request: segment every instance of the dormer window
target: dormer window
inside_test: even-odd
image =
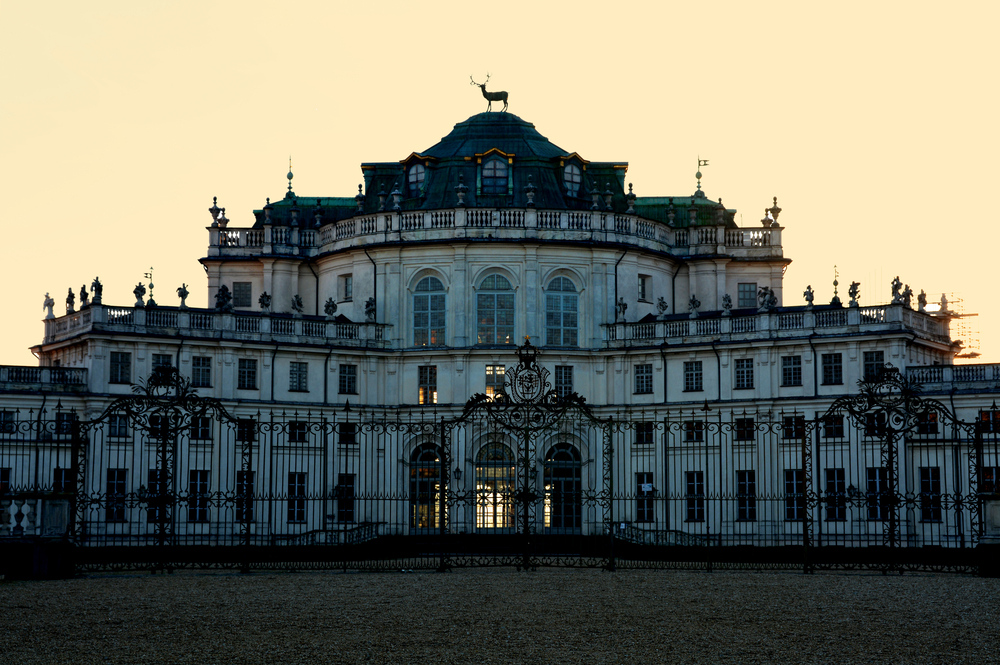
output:
[[[483,166],[482,175],[482,185],[481,190],[483,195],[506,195],[508,192],[508,166],[506,161],[499,157],[492,157],[487,160]]]
[[[573,196],[578,195],[582,179],[581,169],[576,164],[570,164],[565,166],[564,171],[564,183],[568,195]]]
[[[409,170],[407,180],[407,193],[408,197],[417,197],[422,195],[423,186],[425,178],[425,167],[421,164],[414,164]]]

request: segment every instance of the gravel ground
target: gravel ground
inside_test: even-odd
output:
[[[4,619],[0,637],[0,664],[99,663],[557,663],[987,663],[1000,661],[1000,580],[950,575],[882,575],[719,572],[544,570],[526,573],[505,569],[481,569],[439,573],[344,574],[340,573],[109,575],[62,581],[0,583],[0,604]]]

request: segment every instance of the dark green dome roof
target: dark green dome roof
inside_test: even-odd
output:
[[[536,130],[534,125],[511,113],[487,112],[475,115],[462,122],[456,124],[451,132],[435,145],[423,152],[422,156],[444,159],[456,157],[471,157],[494,148],[522,159],[533,157],[543,159],[549,159],[565,156],[567,152],[553,144]]]

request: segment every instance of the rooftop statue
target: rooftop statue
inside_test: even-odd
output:
[[[860,295],[860,283],[855,281],[850,284],[849,290],[849,294],[850,299],[849,306],[852,307],[859,307],[859,303],[858,299]]]
[[[92,304],[96,305],[102,304],[102,300],[103,286],[99,279],[99,277],[95,277],[91,285],[91,289],[93,294]]]
[[[304,312],[304,307],[301,295],[297,294],[292,297],[291,304],[291,308],[296,315],[300,315]]]
[[[232,299],[232,295],[227,285],[223,284],[218,290],[215,297],[215,309],[224,312],[229,312],[233,310]]]
[[[731,295],[727,293],[723,295],[722,304],[723,311],[722,312],[722,316],[725,317],[731,316],[731,312],[733,304]]]
[[[807,285],[806,289],[803,293],[803,296],[807,304],[807,309],[812,309],[815,295],[811,285]]]
[[[908,308],[912,309],[911,301],[913,294],[912,289],[906,284],[903,291],[901,294],[901,301],[904,306]]]
[[[335,300],[331,297],[327,299],[327,300],[324,306],[324,311],[327,317],[332,319],[335,314],[337,310],[337,304]]]
[[[268,312],[270,308],[272,297],[265,291],[259,295],[258,302],[263,312]]]
[[[374,297],[369,297],[366,302],[364,308],[366,320],[375,321],[376,311],[376,305]]]
[[[135,307],[144,307],[143,297],[144,297],[146,293],[146,289],[144,285],[140,282],[133,290],[133,294],[135,295],[136,299]]]
[[[777,307],[777,298],[773,290],[768,286],[763,286],[759,288],[758,297],[758,312],[767,312]]]
[[[901,292],[903,285],[901,281],[897,275],[891,282],[892,293],[892,297],[891,304],[901,304],[903,300]]]
[[[66,300],[66,313],[70,314],[74,313],[75,296],[71,288],[69,288],[68,293]]]
[[[698,317],[698,311],[701,306],[701,303],[694,294],[689,298],[689,309],[690,311],[689,318],[693,319]]]
[[[918,304],[918,311],[922,312],[926,312],[927,296],[924,290],[922,289],[917,298]]]
[[[177,288],[177,295],[181,298],[180,309],[186,309],[186,298],[188,297],[189,293],[186,287],[186,283],[182,283],[181,287]]]
[[[43,308],[46,312],[45,319],[54,319],[55,317],[53,312],[53,308],[55,304],[55,300],[51,298],[49,293],[47,291],[43,304]]]
[[[80,296],[81,304],[81,309],[89,305],[89,295],[86,289],[86,285],[85,284],[81,286]]]
[[[488,102],[487,112],[491,112],[491,105],[493,101],[502,101],[504,105],[500,112],[504,112],[507,110],[508,102],[508,94],[506,91],[488,92],[486,90],[486,84],[489,80],[490,74],[488,73],[486,81],[482,84],[479,84],[474,81],[470,74],[471,85],[479,86],[484,97]]]

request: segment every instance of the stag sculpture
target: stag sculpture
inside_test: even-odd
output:
[[[486,89],[486,83],[488,83],[490,75],[488,73],[486,81],[482,84],[476,83],[470,74],[471,85],[479,86],[484,97],[488,102],[487,112],[491,112],[491,105],[493,101],[502,101],[504,105],[500,112],[504,112],[507,110],[508,100],[508,94],[506,91],[488,92]]]

